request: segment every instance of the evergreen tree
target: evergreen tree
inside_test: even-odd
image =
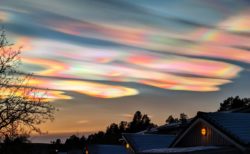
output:
[[[250,98],[244,98],[242,99],[238,96],[234,97],[230,97],[225,100],[221,103],[220,104],[220,108],[218,109],[219,113],[221,111],[228,111],[234,109],[242,108],[250,106]]]

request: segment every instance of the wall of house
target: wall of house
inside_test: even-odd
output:
[[[201,146],[218,145],[230,145],[232,144],[225,139],[218,133],[216,132],[207,125],[206,124],[202,122],[198,122],[185,136],[175,147],[182,147],[197,146]],[[206,127],[207,133],[204,137],[201,133],[201,129]]]

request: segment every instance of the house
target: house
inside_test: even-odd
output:
[[[88,153],[89,154],[127,154],[127,152],[124,146],[116,145],[104,145],[98,144],[100,145],[89,145],[86,154]]]
[[[187,128],[180,133],[174,140],[169,147],[154,149],[150,149],[142,151],[141,153],[146,154],[192,154],[250,154],[250,113],[228,113],[222,112],[208,113],[198,112],[197,116],[194,118]]]
[[[132,134],[127,133],[123,134],[123,140],[125,143],[125,147],[120,146],[106,145],[95,145],[89,147],[89,154],[250,154],[250,113],[224,112],[218,112],[210,113],[198,112],[196,117],[191,120],[188,124],[177,136],[173,135],[148,134],[145,132],[143,132]]]
[[[166,135],[152,134],[148,134],[126,133],[122,135],[125,142],[126,148],[127,149],[129,153],[140,153],[145,150],[153,149],[162,148],[168,147],[173,141],[175,138],[175,136],[173,135]]]

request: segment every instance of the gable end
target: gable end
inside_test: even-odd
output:
[[[246,149],[219,130],[212,125],[208,122],[203,119],[199,118],[198,118],[179,136],[178,136],[171,146],[172,147],[182,147],[201,146],[234,146],[244,151]],[[205,127],[207,135],[202,135],[201,133],[201,129]]]

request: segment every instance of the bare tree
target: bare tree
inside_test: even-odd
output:
[[[38,94],[41,90],[28,86],[29,80],[33,78],[33,74],[26,74],[22,73],[17,70],[20,63],[20,52],[21,48],[15,50],[12,48],[12,44],[9,44],[6,38],[5,31],[1,29],[0,42],[0,131],[1,135],[9,135],[13,134],[13,129],[16,131],[24,129],[26,130],[40,132],[40,129],[36,126],[48,120],[53,120],[53,117],[55,109],[48,101],[44,96],[38,96]]]

